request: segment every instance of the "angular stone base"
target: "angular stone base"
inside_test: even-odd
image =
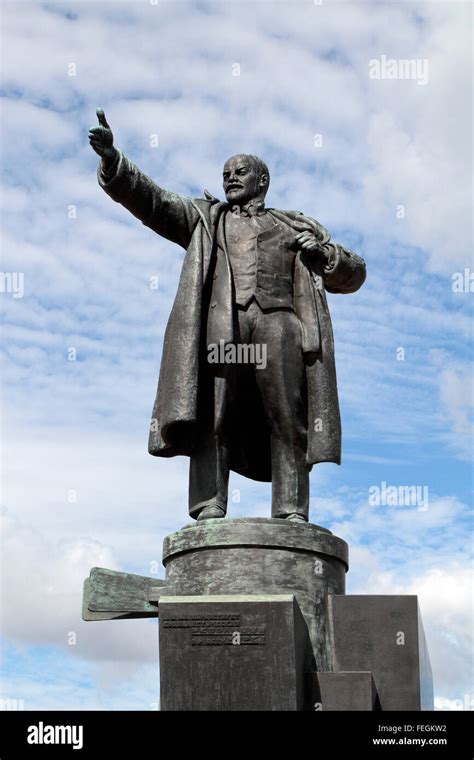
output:
[[[373,678],[371,672],[323,672],[309,675],[311,686],[311,701],[312,709],[316,711],[373,711],[379,708],[377,694]]]
[[[382,710],[433,710],[433,688],[431,667],[418,602],[416,596],[368,596],[362,595],[334,596],[330,595],[329,605],[334,655],[334,671],[372,671]]]
[[[307,628],[294,597],[289,595],[253,597],[238,596],[166,597],[160,598],[160,645],[161,711],[247,711],[264,710],[299,711],[304,709],[304,667],[305,653],[310,647]]]

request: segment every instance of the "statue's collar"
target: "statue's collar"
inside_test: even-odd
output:
[[[265,214],[266,210],[264,202],[262,199],[255,199],[240,207],[240,215],[248,217],[255,216],[259,216]],[[232,211],[232,206],[230,206],[230,207]]]

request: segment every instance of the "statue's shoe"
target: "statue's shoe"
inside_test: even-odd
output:
[[[296,522],[306,523],[309,521],[304,516],[298,513],[291,513],[284,518],[289,521]]]
[[[203,508],[200,512],[197,518],[197,521],[200,521],[208,519],[225,518],[226,513],[225,509],[217,505],[210,505]]]

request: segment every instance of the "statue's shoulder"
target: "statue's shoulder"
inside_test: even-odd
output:
[[[227,206],[226,203],[221,201],[216,197],[212,195],[206,190],[204,190],[204,197],[194,198],[192,200],[195,205],[204,213],[208,213],[222,207]]]
[[[195,198],[193,200],[194,202],[204,209],[218,204],[223,205],[227,205],[223,202],[220,199],[214,196],[205,189],[203,192],[203,197]]]
[[[296,210],[285,210],[270,208],[266,209],[277,217],[289,223],[298,222],[309,222],[312,224],[320,225],[314,218],[307,216],[304,212]]]
[[[206,189],[204,189],[203,192],[204,198],[201,200],[204,200],[210,203],[219,203],[221,202],[217,197],[213,195]]]
[[[277,209],[269,207],[267,210],[275,215],[279,215],[287,217],[293,220],[294,218],[295,220],[299,217],[305,217],[304,213],[300,211],[292,210],[287,210]]]
[[[312,230],[321,243],[327,243],[330,239],[330,235],[327,229],[322,224],[312,217],[309,216],[300,211],[290,210],[267,209],[276,217],[281,221],[285,222],[291,226],[297,223],[305,225],[308,229]],[[302,228],[296,227],[294,229],[300,229]]]
[[[203,222],[207,225],[212,226],[216,224],[223,208],[227,207],[227,204],[212,196],[206,191],[204,191],[205,197],[195,198],[189,199],[199,214]]]

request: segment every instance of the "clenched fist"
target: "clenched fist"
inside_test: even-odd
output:
[[[96,112],[100,126],[92,127],[89,131],[89,142],[93,149],[103,160],[105,164],[110,165],[113,163],[117,155],[117,151],[113,144],[113,133],[107,121],[103,110],[99,107]]]
[[[324,241],[318,239],[314,231],[303,223],[295,222],[294,228],[301,231],[296,236],[296,241],[299,247],[304,250],[317,255],[327,263],[329,256],[327,251],[324,246]]]

